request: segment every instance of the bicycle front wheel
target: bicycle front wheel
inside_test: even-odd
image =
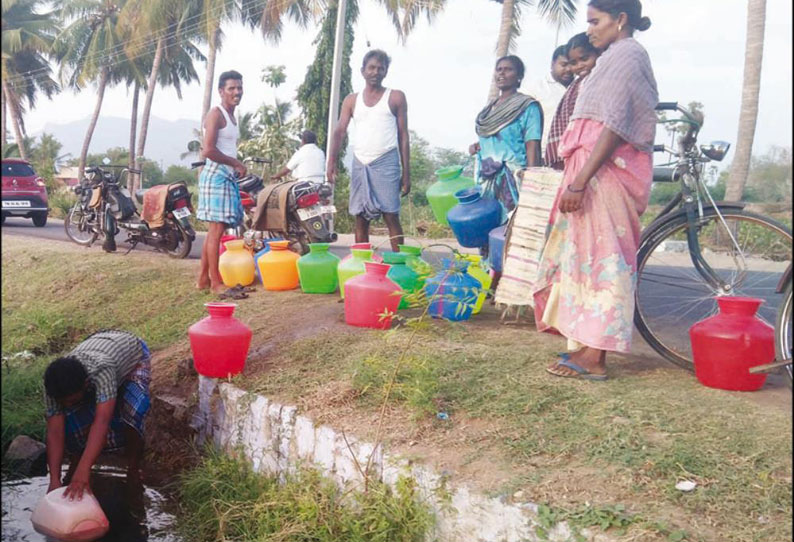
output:
[[[776,358],[781,361],[787,359],[791,361],[792,357],[792,284],[789,282],[784,292],[782,302],[779,308],[777,321],[775,328]],[[788,378],[789,385],[792,386],[792,366],[790,362],[785,368]]]
[[[728,295],[759,298],[765,300],[757,314],[774,328],[779,308],[785,299],[776,291],[779,280],[792,261],[792,233],[787,227],[769,218],[739,209],[720,209],[725,225],[713,208],[707,208],[695,227],[704,259],[728,287],[721,290],[710,285],[693,264],[687,242],[688,223],[685,215],[678,215],[657,225],[654,231],[646,235],[638,253],[635,321],[637,329],[650,346],[666,359],[688,370],[694,370],[688,329],[697,322],[718,312],[715,297]]]

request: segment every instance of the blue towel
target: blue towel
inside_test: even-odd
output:
[[[400,207],[401,173],[400,156],[398,150],[394,148],[368,164],[364,165],[354,156],[352,168],[350,188],[349,213],[354,216],[362,216],[368,220],[376,219],[383,213],[399,213]]]

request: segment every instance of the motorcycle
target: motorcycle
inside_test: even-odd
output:
[[[337,209],[331,204],[323,204],[331,199],[332,191],[328,185],[306,181],[297,182],[290,189],[287,199],[287,230],[268,230],[261,232],[253,230],[253,220],[257,205],[257,196],[266,187],[263,178],[265,174],[264,165],[271,163],[271,160],[260,158],[248,158],[243,161],[262,165],[262,176],[250,173],[243,177],[235,179],[239,189],[244,213],[243,225],[227,229],[226,233],[244,238],[247,245],[255,251],[261,249],[266,239],[287,239],[290,243],[290,248],[301,254],[306,254],[309,250],[309,243],[329,243],[337,240],[337,234],[331,231],[333,218]],[[192,168],[203,166],[205,161],[191,163]]]
[[[150,246],[174,258],[186,258],[190,252],[196,234],[188,220],[191,213],[190,195],[186,183],[176,183],[169,186],[165,199],[165,206],[162,212],[162,226],[152,227],[143,219],[136,203],[143,206],[146,190],[137,190],[133,200],[126,188],[122,188],[119,181],[123,172],[138,174],[141,172],[123,166],[105,165],[101,168],[96,166],[86,168],[84,177],[73,189],[79,198],[63,221],[67,236],[78,245],[91,246],[101,235],[104,239],[103,248],[110,252],[115,251],[115,235],[122,229],[127,232],[128,253],[140,243]],[[119,168],[116,173],[105,170]]]

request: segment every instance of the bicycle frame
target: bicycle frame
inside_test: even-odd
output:
[[[676,110],[686,118],[665,120],[664,123],[679,122],[689,124],[685,134],[678,139],[678,152],[668,151],[678,157],[675,163],[673,180],[680,182],[681,190],[663,209],[643,232],[643,242],[656,231],[656,225],[671,219],[679,213],[684,213],[687,218],[687,242],[689,255],[696,270],[716,292],[730,293],[732,286],[721,278],[703,257],[702,250],[697,235],[704,213],[703,194],[708,198],[704,208],[713,208],[735,248],[740,248],[733,234],[720,212],[720,207],[745,207],[740,203],[724,203],[717,205],[701,178],[702,164],[710,160],[703,157],[695,145],[698,132],[702,124],[702,118],[697,118],[684,108],[676,104]],[[741,260],[736,262],[741,274],[738,280],[741,284],[748,269],[742,251],[736,250]]]

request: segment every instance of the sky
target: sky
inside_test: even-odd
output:
[[[404,44],[400,43],[392,25],[377,1],[361,0],[352,59],[354,92],[364,87],[359,71],[360,60],[369,48],[382,48],[392,56],[392,63],[384,85],[404,90],[408,99],[409,127],[434,146],[464,151],[476,139],[473,120],[486,101],[493,70],[501,4],[484,0],[448,0],[446,9],[430,24],[423,18]],[[634,35],[649,52],[662,101],[703,102],[706,120],[699,141],[721,140],[736,141],[743,74],[747,0],[643,0],[643,13],[652,19],[651,29]],[[286,25],[279,45],[264,42],[260,33],[235,25],[224,26],[225,41],[216,63],[216,77],[222,70],[235,69],[243,74],[245,92],[240,108],[243,112],[256,110],[263,102],[292,99],[314,56],[313,42],[318,27],[301,28],[291,23]],[[768,0],[760,99],[754,154],[763,154],[771,145],[792,146],[792,2],[788,0]],[[524,9],[521,35],[513,52],[522,58],[527,68],[522,91],[526,91],[530,81],[545,76],[557,38],[557,28],[541,19],[533,8]],[[29,134],[39,133],[47,123],[63,123],[91,116],[96,94],[90,87],[79,94],[63,92],[50,101],[41,98],[36,109],[25,116]],[[199,82],[184,88],[181,102],[173,89],[156,89],[152,115],[166,119],[199,119],[203,92]],[[131,97],[125,87],[107,90],[101,115],[130,118]],[[275,92],[260,80],[263,67],[270,65],[285,65],[287,80]],[[586,0],[580,0],[576,23],[559,31],[559,44],[586,28]],[[204,63],[196,64],[203,82]],[[103,151],[94,142],[92,152]],[[731,150],[724,163],[733,159]],[[214,92],[213,105],[219,101]]]

